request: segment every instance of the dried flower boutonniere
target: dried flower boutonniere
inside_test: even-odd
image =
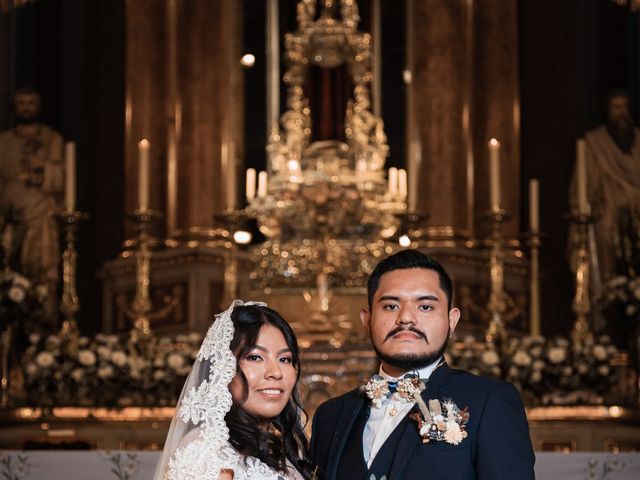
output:
[[[423,443],[427,443],[437,441],[444,441],[453,445],[458,445],[467,437],[466,426],[469,419],[469,414],[467,406],[461,410],[456,404],[449,400],[442,402],[436,399],[429,399],[428,407],[420,396],[416,401],[421,411],[414,413],[410,416],[418,422],[419,433],[422,438]]]
[[[399,403],[413,403],[420,394],[426,388],[424,383],[421,379],[414,375],[408,374],[396,383],[392,383],[386,380],[381,375],[374,375],[364,387],[366,394],[376,408],[380,408],[385,399],[390,398]]]

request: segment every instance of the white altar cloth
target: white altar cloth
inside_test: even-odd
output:
[[[160,452],[126,451],[20,451],[0,450],[0,478],[12,480],[148,480],[152,478],[156,463],[160,456]],[[598,452],[581,452],[568,454],[552,453],[536,453],[536,480],[640,480],[640,453],[627,453],[613,454]]]

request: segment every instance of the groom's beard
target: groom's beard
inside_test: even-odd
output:
[[[429,353],[421,354],[416,353],[398,354],[392,355],[383,353],[375,344],[372,340],[373,347],[380,360],[387,364],[406,371],[421,369],[433,363],[442,357],[447,348],[451,332],[450,329],[442,345],[437,351]]]

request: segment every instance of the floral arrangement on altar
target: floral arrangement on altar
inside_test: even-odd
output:
[[[600,299],[600,304],[601,308],[604,312],[616,317],[633,321],[640,316],[640,277],[632,276],[616,276],[607,282],[604,287]]]
[[[611,368],[610,363],[618,352],[608,336],[600,335],[592,339],[588,338],[578,344],[562,337],[548,338],[541,336],[528,336],[510,339],[501,356],[492,344],[468,336],[462,341],[453,343],[446,354],[448,363],[454,367],[464,369],[480,375],[506,379],[515,385],[521,393],[524,403],[529,406],[568,405],[599,405],[605,403],[608,397],[612,396],[614,388],[618,381],[617,372]]]
[[[617,275],[605,283],[597,301],[598,308],[607,319],[607,323],[620,344],[624,344],[630,331],[640,328],[640,208],[631,206],[619,208],[617,220],[617,228],[614,232],[614,249]]]
[[[34,286],[29,279],[18,273],[5,268],[0,273],[0,332],[4,331],[9,325],[14,325],[25,322],[29,320],[37,320],[37,317],[43,315],[43,304],[47,295],[47,289],[43,286]]]
[[[175,404],[198,351],[202,338],[200,334],[193,333],[172,337],[161,337],[147,355],[129,348],[127,340],[114,335],[97,334],[94,338],[82,336],[74,343],[57,335],[42,336],[34,334],[29,337],[29,344],[22,358],[22,366],[27,403],[31,405],[70,405],[117,406],[140,405],[169,406]]]
[[[128,339],[112,335],[98,334],[94,337],[80,336],[74,343],[58,335],[43,336],[33,333],[21,361],[27,405],[39,406],[69,405],[80,406],[171,406],[175,404],[198,351],[202,338],[200,334],[191,334],[161,337],[147,353],[141,353],[129,345]],[[618,371],[611,368],[611,360],[619,353],[608,336],[602,335],[576,343],[561,337],[528,336],[509,339],[502,354],[491,344],[471,336],[451,343],[445,356],[451,367],[464,369],[479,375],[506,379],[518,387],[526,406],[574,405],[601,405],[613,396],[618,379]]]

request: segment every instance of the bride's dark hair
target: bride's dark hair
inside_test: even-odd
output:
[[[265,421],[246,411],[239,402],[234,400],[232,407],[225,418],[229,431],[229,440],[232,446],[243,455],[254,457],[278,471],[285,472],[287,459],[306,479],[311,477],[311,464],[308,457],[308,443],[304,430],[302,416],[306,417],[301,404],[297,387],[300,375],[299,349],[295,335],[289,324],[275,311],[265,306],[247,305],[234,308],[231,316],[234,326],[234,336],[230,346],[238,361],[256,345],[261,328],[266,324],[274,326],[281,332],[292,355],[292,363],[296,371],[296,383],[291,396],[283,411],[275,417],[268,420],[276,431],[266,431],[258,427]],[[245,397],[248,390],[247,380],[237,361],[236,371],[244,386]]]

